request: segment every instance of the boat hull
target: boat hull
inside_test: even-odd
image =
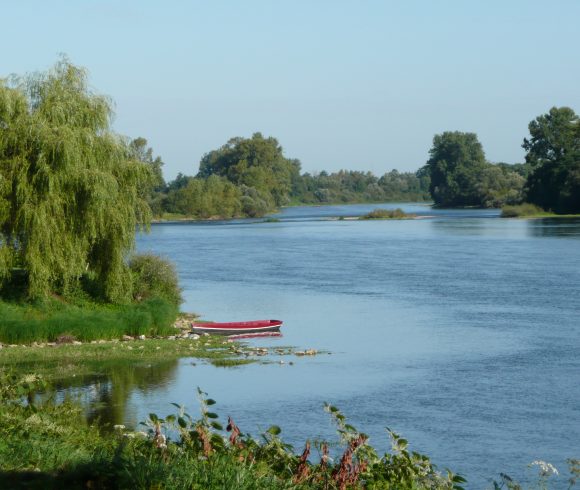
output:
[[[259,321],[220,323],[192,323],[192,332],[198,334],[227,335],[225,336],[256,334],[278,332],[283,322],[278,320],[257,320]]]

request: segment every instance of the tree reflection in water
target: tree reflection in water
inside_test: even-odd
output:
[[[68,398],[79,400],[86,409],[87,422],[96,423],[106,430],[112,430],[113,425],[127,423],[136,427],[139,421],[135,420],[127,420],[127,404],[135,390],[147,391],[164,385],[175,376],[179,361],[174,359],[158,363],[150,364],[104,363],[100,374],[68,378],[54,383],[54,391],[44,396],[52,396],[56,393],[55,400],[58,402]]]

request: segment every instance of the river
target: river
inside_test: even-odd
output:
[[[183,403],[196,413],[195,387],[199,386],[219,402],[216,407],[222,418],[231,415],[243,431],[256,433],[274,423],[282,426],[282,437],[300,450],[306,438],[333,438],[334,430],[322,405],[326,401],[338,406],[354,426],[370,435],[372,444],[383,451],[388,448],[387,426],[409,439],[412,449],[428,454],[440,468],[448,467],[468,478],[471,488],[483,488],[501,472],[526,480],[536,473],[526,466],[536,458],[550,462],[566,474],[565,458],[580,457],[580,219],[500,220],[498,210],[434,210],[422,204],[388,204],[379,207],[401,207],[426,219],[394,221],[333,220],[329,217],[360,215],[379,205],[364,205],[287,208],[275,216],[280,222],[245,221],[155,224],[148,235],[138,235],[138,249],[164,255],[176,263],[184,293],[183,310],[196,312],[213,321],[230,321],[269,318],[284,319],[283,337],[257,342],[263,345],[287,345],[331,351],[314,357],[287,359],[285,364],[251,365],[226,370],[184,359],[150,384],[142,383],[130,393],[123,412],[127,423],[135,423],[153,412],[163,415],[172,412],[171,402]]]

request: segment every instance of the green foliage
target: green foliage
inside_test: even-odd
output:
[[[152,298],[162,298],[177,306],[182,303],[181,290],[179,286],[178,277],[173,263],[167,260],[153,254],[137,254],[132,257],[129,263],[129,267],[133,275],[133,293],[135,301],[141,301]]]
[[[0,342],[11,344],[28,344],[34,342],[55,342],[62,336],[68,336],[80,341],[119,338],[123,335],[156,335],[167,334],[173,331],[173,323],[177,315],[177,306],[164,299],[152,298],[137,304],[117,305],[96,305],[80,307],[51,300],[40,303],[35,306],[28,304],[22,305],[0,302]]]
[[[526,185],[526,200],[545,209],[550,209],[558,213],[580,213],[580,119],[573,110],[567,107],[558,108],[554,107],[546,114],[539,116],[529,124],[530,139],[524,139],[523,148],[527,151],[526,160],[534,169],[528,177]]]
[[[213,217],[228,218],[236,217],[241,214],[243,205],[241,201],[242,191],[224,177],[212,175],[206,179],[189,177],[179,175],[176,180],[169,185],[169,190],[164,203],[164,211],[181,214],[198,219],[208,219]]]
[[[378,208],[373,210],[365,215],[360,217],[359,219],[364,220],[370,220],[377,219],[381,220],[388,219],[408,219],[413,218],[417,215],[405,213],[401,208],[391,209],[382,209]]]
[[[500,207],[504,204],[513,204],[521,200],[521,194],[525,180],[522,174],[526,172],[527,168],[502,164],[494,165],[486,162],[482,146],[474,133],[450,132],[445,132],[434,137],[433,145],[430,151],[430,158],[423,169],[430,177],[430,193],[436,205],[443,207],[463,207],[467,206],[486,207]]]
[[[293,202],[318,204],[323,203],[378,202],[393,201],[422,201],[430,199],[428,191],[429,180],[427,176],[409,172],[400,173],[395,169],[378,178],[370,172],[350,171],[342,170],[338,172],[329,174],[325,172],[313,175],[306,173],[293,179],[291,198]]]
[[[161,168],[165,165],[160,156],[153,157],[153,148],[148,147],[148,141],[144,138],[140,137],[130,141],[129,148],[134,159],[146,165],[151,170],[151,178],[147,186],[140,189],[142,195],[149,205],[154,216],[162,215],[163,209],[163,201],[166,185]]]
[[[250,138],[232,138],[223,147],[205,154],[201,161],[198,177],[207,178],[212,175],[218,175],[226,178],[232,183],[253,188],[264,198],[270,210],[287,203],[293,176],[299,174],[300,164],[297,160],[288,159],[284,157],[282,148],[274,137],[264,138],[261,133],[256,133]]]
[[[140,223],[148,224],[151,210],[139,192],[151,181],[151,170],[136,159],[127,142],[111,130],[112,110],[110,100],[89,90],[85,71],[63,59],[49,71],[0,83],[0,278],[9,278],[18,267],[27,273],[26,293],[32,298],[46,297],[51,291],[65,293],[79,283],[81,275],[91,272],[107,299],[116,302],[127,300],[131,293],[131,276],[123,257],[134,246],[135,228]]]
[[[501,217],[505,218],[524,217],[537,216],[548,215],[551,213],[546,213],[544,210],[533,204],[529,203],[523,203],[518,205],[506,205],[502,207]]]

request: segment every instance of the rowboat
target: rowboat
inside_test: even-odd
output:
[[[225,335],[229,336],[236,335],[261,334],[261,333],[278,332],[283,322],[279,320],[255,320],[257,321],[237,322],[230,322],[220,323],[216,322],[200,323],[192,323],[192,332],[198,334],[206,334]]]

